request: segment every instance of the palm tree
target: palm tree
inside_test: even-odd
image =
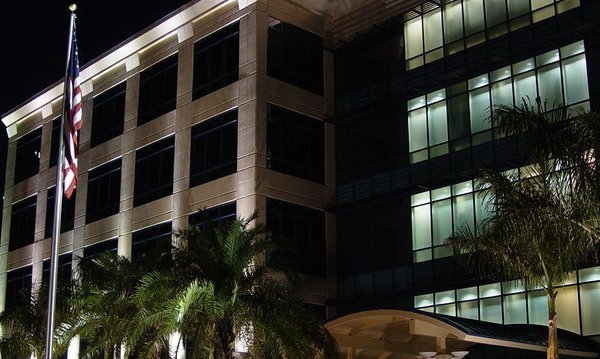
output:
[[[183,338],[179,345],[187,344],[187,349],[192,357],[204,357],[216,359],[233,359],[236,340],[244,343],[248,348],[248,356],[258,358],[280,358],[297,359],[311,357],[337,358],[338,350],[333,339],[306,305],[276,278],[276,270],[266,262],[266,253],[273,249],[273,242],[263,237],[264,227],[257,225],[252,227],[251,223],[256,219],[255,215],[246,219],[236,220],[225,226],[205,221],[203,225],[191,227],[175,234],[182,245],[174,250],[174,268],[169,271],[155,271],[146,275],[136,293],[136,300],[147,310],[144,320],[147,326],[161,327],[164,332],[179,332]]]
[[[32,353],[37,358],[43,357],[45,353],[48,298],[48,287],[45,283],[36,287],[31,297],[22,292],[24,305],[6,310],[0,314],[0,324],[5,331],[0,339],[0,353],[9,357],[30,357]],[[55,312],[56,323],[61,323],[77,316],[76,312],[68,305],[73,295],[73,282],[59,281],[57,288],[57,298]],[[65,353],[69,342],[63,342],[54,347],[53,357],[59,357]],[[55,343],[59,336],[55,335]]]
[[[492,123],[508,136],[515,136],[522,146],[526,144],[529,155],[529,174],[519,179],[502,172],[483,170],[481,178],[475,182],[480,189],[489,188],[486,200],[490,208],[494,208],[488,217],[476,225],[475,231],[465,225],[447,241],[456,253],[466,258],[469,266],[482,277],[497,280],[515,280],[522,279],[528,288],[541,287],[547,296],[548,304],[548,324],[549,330],[547,358],[558,358],[556,297],[558,293],[556,288],[566,277],[568,272],[597,260],[597,254],[600,243],[599,221],[600,217],[600,191],[598,171],[593,156],[598,147],[600,123],[596,115],[578,114],[570,119],[568,110],[561,105],[549,111],[538,101],[536,108],[528,104],[521,108],[500,107],[493,110]]]
[[[80,258],[78,268],[81,280],[76,287],[75,295],[69,304],[80,314],[58,326],[57,332],[60,342],[67,342],[76,336],[81,336],[83,344],[80,356],[86,358],[95,358],[100,357],[109,358],[120,351],[122,346],[129,348],[128,353],[133,352],[140,346],[149,345],[149,338],[153,338],[152,347],[147,357],[159,357],[168,346],[168,340],[166,335],[155,337],[156,329],[149,327],[142,327],[140,320],[143,316],[144,308],[140,307],[134,298],[136,288],[145,274],[152,270],[171,268],[172,264],[171,256],[164,253],[154,253],[146,258],[133,262],[124,257],[112,252],[106,252],[94,258]]]

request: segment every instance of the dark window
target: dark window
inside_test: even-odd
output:
[[[53,166],[57,165],[58,159],[58,151],[60,136],[61,116],[52,121],[51,141],[51,145],[49,161],[49,167],[53,167]]]
[[[194,69],[193,92],[193,99],[196,99],[232,83],[238,81],[239,55],[239,23],[235,23],[212,34],[196,43],[194,47]]]
[[[39,167],[42,129],[40,128],[22,137],[17,140],[16,149],[14,183],[16,183],[32,176],[38,173]]]
[[[143,71],[140,75],[138,115],[137,124],[138,126],[175,109],[176,105],[177,71],[178,54],[174,54],[158,63]]]
[[[141,259],[147,255],[151,258],[156,258],[160,255],[166,253],[170,253],[171,248],[172,226],[171,222],[161,223],[132,233],[132,261],[136,261]]]
[[[194,213],[190,214],[189,218],[189,222],[190,226],[197,225],[202,225],[202,221],[205,219],[210,221],[215,222],[219,225],[228,223],[236,219],[236,202],[232,202],[202,210],[200,210]]]
[[[37,196],[32,196],[28,198],[12,204],[11,223],[10,230],[9,251],[14,250],[33,243],[34,239],[36,214],[36,206]]]
[[[99,242],[95,243],[84,248],[83,253],[84,258],[93,258],[105,252],[117,252],[118,240],[117,238],[111,238],[113,239],[106,240]]]
[[[71,280],[72,268],[72,253],[66,253],[59,256],[58,258],[57,277],[57,281],[63,282],[67,282]],[[42,283],[49,283],[50,273],[50,259],[45,259],[43,262]]]
[[[6,296],[5,299],[5,309],[8,310],[23,306],[26,304],[29,299],[31,294],[32,274],[32,266],[27,266],[7,272]]]
[[[89,171],[88,180],[88,185],[86,209],[86,223],[90,223],[105,217],[118,213],[119,209],[121,178],[121,160],[120,158]]]
[[[75,207],[76,189],[69,200],[64,195],[62,201],[61,224],[61,233],[72,230],[74,226],[74,215]],[[48,189],[45,224],[45,238],[48,238],[52,236],[54,217],[54,212],[55,198],[56,186]]]
[[[269,17],[268,40],[268,62],[267,67],[269,76],[279,79],[318,94],[323,94],[323,41],[321,37],[312,33],[297,27]]]
[[[123,133],[125,102],[126,84],[124,82],[96,96],[93,100],[92,129],[91,136],[91,147],[96,146],[113,138],[118,136]]]
[[[136,151],[135,183],[134,188],[134,206],[138,206],[163,197],[172,193],[173,181],[174,141],[174,137],[172,136],[149,145]]]
[[[276,264],[291,265],[295,272],[318,276],[325,276],[325,217],[324,212],[278,200],[267,198],[267,228],[271,236],[279,246],[278,250],[272,254],[270,259]]]
[[[301,114],[273,105],[268,106],[267,153],[267,167],[271,169],[295,176],[320,183],[324,183],[324,126],[323,122]]]
[[[237,109],[202,122],[192,128],[191,149],[190,178],[190,187],[192,187],[236,172],[237,164]]]

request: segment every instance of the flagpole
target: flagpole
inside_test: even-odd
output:
[[[69,32],[64,81],[61,123],[61,130],[59,138],[59,150],[56,179],[54,211],[54,218],[51,247],[50,277],[48,306],[46,340],[45,359],[52,359],[53,343],[54,321],[56,295],[56,290],[60,229],[62,205],[63,193],[63,165],[64,159],[63,150],[64,144],[63,137],[65,120],[65,116],[67,109],[69,86],[68,73],[70,61],[74,22],[76,16],[74,12],[77,8],[75,4],[70,4],[69,9],[71,12],[70,17]]]

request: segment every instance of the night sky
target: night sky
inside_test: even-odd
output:
[[[0,116],[6,113],[63,78],[65,69],[69,14],[68,5],[73,1],[53,0],[0,0]],[[84,67],[90,61],[179,8],[191,0],[121,0],[78,0],[77,5],[77,32],[80,67]],[[7,137],[4,125],[0,123],[0,188],[4,188]],[[3,195],[0,199],[0,209],[3,202]]]
[[[16,0],[2,0],[0,7],[0,27],[1,45],[0,58],[2,62],[0,73],[0,114],[4,114],[44,89],[58,81],[64,76],[69,14],[68,5],[73,1],[53,0],[22,1]],[[190,0],[153,1],[125,0],[78,0],[77,5],[77,31],[80,61],[80,67],[172,12]]]

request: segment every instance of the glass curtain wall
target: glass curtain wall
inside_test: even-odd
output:
[[[441,5],[437,2],[431,1],[426,2],[417,8],[405,14],[404,30],[406,69],[410,70],[473,46],[531,24],[535,23],[580,6],[580,0],[453,0]]]
[[[493,107],[501,105],[522,107],[524,103],[534,103],[538,97],[549,111],[555,105],[564,104],[579,110],[589,110],[589,93],[584,41],[580,41],[568,45],[473,78],[410,100],[407,105],[408,113],[409,148],[411,164],[487,142],[493,140],[493,133],[489,119]]]
[[[414,307],[421,310],[459,317],[505,324],[530,324],[547,325],[547,300],[543,291],[539,287],[528,291],[520,281],[508,281],[488,284],[419,295],[414,297]],[[600,322],[594,319],[597,314],[597,306],[600,301],[600,267],[593,267],[573,271],[558,289],[557,304],[557,310],[559,314],[558,327],[581,335],[600,335]]]

